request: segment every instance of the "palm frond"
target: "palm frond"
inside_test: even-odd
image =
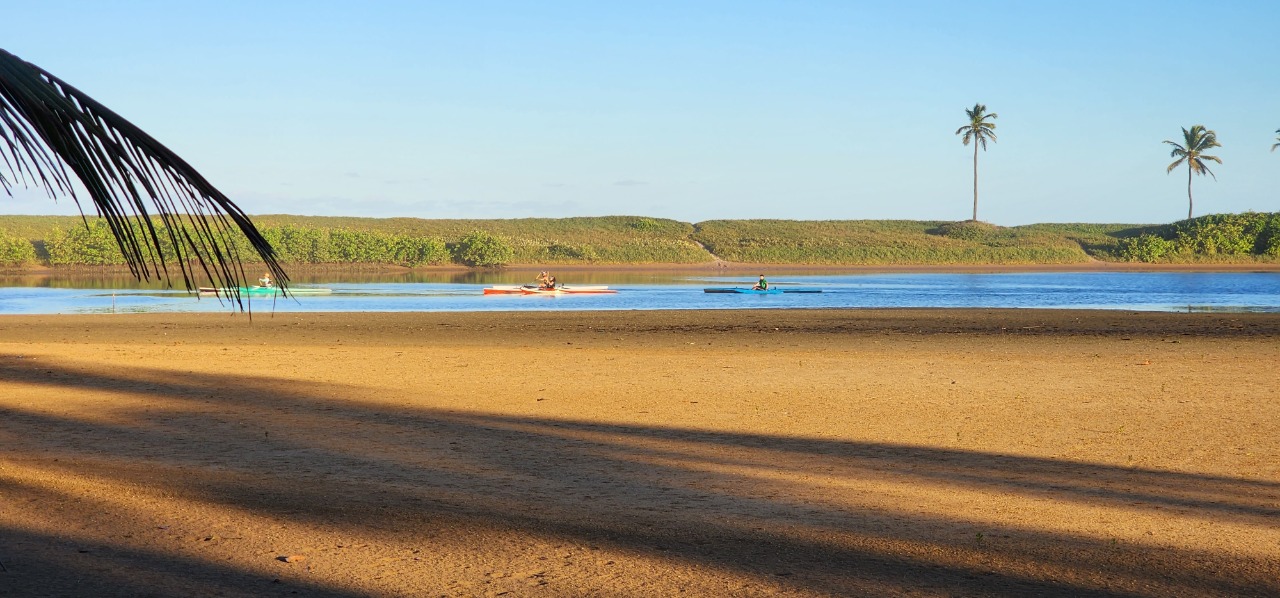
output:
[[[0,184],[9,195],[14,185],[43,187],[50,197],[69,196],[84,213],[71,174],[84,186],[99,216],[107,222],[134,276],[148,280],[153,276],[171,283],[162,250],[161,236],[153,222],[153,216],[162,223],[176,255],[168,256],[178,263],[187,290],[195,289],[198,270],[217,288],[237,289],[249,280],[229,236],[238,230],[286,290],[288,278],[278,263],[274,251],[244,212],[179,156],[127,120],[53,74],[0,49],[0,150],[9,178],[0,173]],[[242,307],[239,290],[227,293]]]
[[[1169,165],[1166,172],[1168,173],[1172,172],[1175,168],[1179,167],[1186,159],[1186,157],[1182,156]]]
[[[987,113],[985,105],[976,103],[973,108],[966,108],[965,112],[969,119],[969,123],[958,128],[954,134],[963,135],[962,144],[966,146],[973,142],[978,145],[985,151],[988,141],[996,142],[995,124],[986,121],[997,117],[996,113]]]
[[[1208,167],[1201,158],[1210,158],[1219,162],[1222,162],[1216,158],[1203,156],[1196,159],[1192,159],[1189,163],[1191,169],[1194,173],[1202,176],[1207,173],[1216,180],[1216,176]]]

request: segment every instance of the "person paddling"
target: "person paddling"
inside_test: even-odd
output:
[[[534,279],[539,283],[539,287],[543,289],[555,289],[556,280],[554,276],[549,275],[547,271],[543,271]]]
[[[769,284],[765,277],[765,275],[761,274],[757,283],[752,288],[752,290],[756,290],[767,291],[769,288]]]

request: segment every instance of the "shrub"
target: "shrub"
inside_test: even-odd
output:
[[[15,266],[36,261],[36,255],[33,244],[29,240],[11,237],[5,231],[0,231],[0,265]]]
[[[451,256],[444,242],[435,238],[414,237],[397,235],[391,239],[390,248],[392,262],[402,266],[411,267],[449,262]]]
[[[578,245],[566,243],[552,243],[546,248],[546,253],[550,261],[582,261],[591,262],[598,260],[598,255],[592,247],[585,245]]]
[[[999,227],[985,222],[977,221],[946,222],[930,232],[949,238],[975,242],[985,242],[996,234]]]
[[[279,262],[290,263],[327,263],[332,261],[329,252],[329,240],[327,232],[316,228],[287,225],[267,228],[261,229],[262,235],[276,251]]]
[[[645,217],[639,217],[628,223],[628,226],[638,231],[649,232],[660,230],[660,226],[654,219]]]
[[[121,265],[126,263],[117,243],[104,219],[87,220],[87,225],[75,227],[66,232],[56,231],[45,241],[49,254],[50,265]]]
[[[1128,238],[1120,240],[1119,253],[1120,257],[1126,261],[1149,262],[1155,262],[1163,260],[1176,251],[1176,244],[1153,234],[1144,234],[1137,237]]]
[[[340,263],[391,263],[393,259],[391,248],[391,239],[384,235],[367,231],[358,231],[345,228],[339,228],[329,231],[328,239],[328,255],[333,262]]]
[[[1263,218],[1259,226],[1259,230],[1254,242],[1253,253],[1273,257],[1280,257],[1280,212],[1270,214],[1262,214]]]
[[[1178,226],[1176,242],[1181,250],[1188,253],[1237,255],[1248,254],[1252,252],[1259,232],[1263,227],[1265,220],[1255,213],[1225,214],[1204,216]]]
[[[457,246],[457,260],[469,266],[478,267],[498,267],[510,262],[514,255],[514,250],[507,240],[484,231],[476,230],[464,236]]]

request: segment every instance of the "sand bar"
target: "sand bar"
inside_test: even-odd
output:
[[[1280,593],[1280,315],[1011,310],[754,310],[750,311],[354,314],[41,316],[0,316],[0,595],[331,596],[1005,595],[1263,595]]]

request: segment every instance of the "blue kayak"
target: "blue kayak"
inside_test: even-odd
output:
[[[814,288],[786,287],[773,287],[766,290],[760,290],[747,288],[729,287],[721,287],[717,288],[704,288],[704,293],[726,293],[749,294],[771,294],[794,293],[821,293],[822,289]]]

